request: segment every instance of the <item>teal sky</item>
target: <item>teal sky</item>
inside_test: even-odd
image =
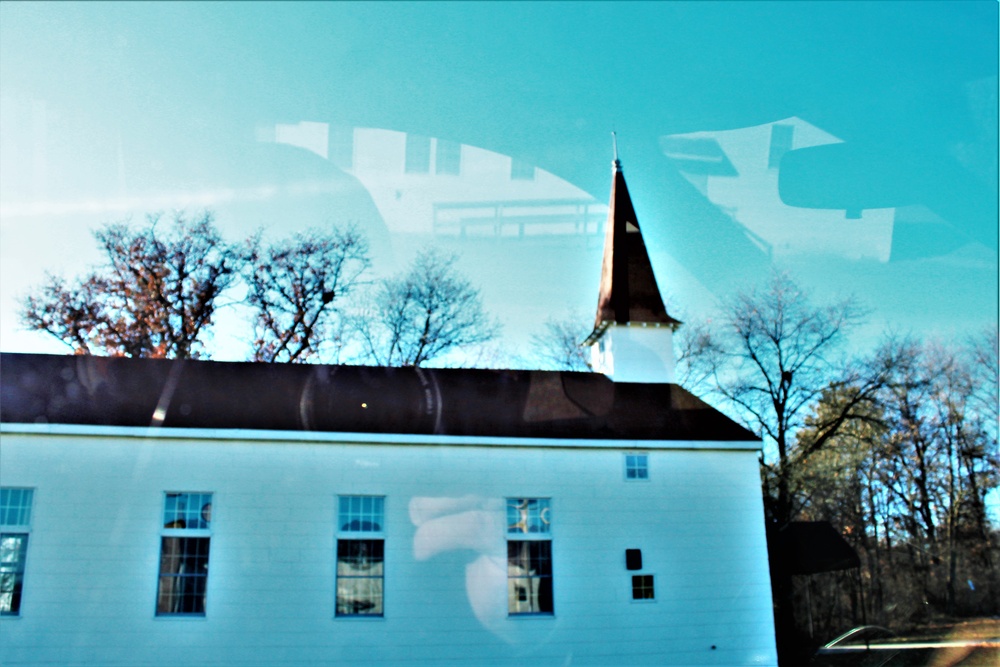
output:
[[[545,317],[573,312],[592,318],[600,261],[600,237],[537,225],[533,236],[460,238],[398,213],[392,203],[592,197],[606,203],[610,184],[611,130],[616,130],[628,183],[668,306],[686,317],[709,316],[719,298],[766,277],[772,267],[787,271],[823,299],[853,292],[873,309],[867,339],[889,329],[956,339],[997,322],[997,2],[946,3],[464,2],[430,3],[0,3],[0,349],[63,352],[66,348],[17,326],[17,301],[50,270],[72,277],[98,260],[89,233],[100,222],[174,208],[213,207],[223,230],[234,239],[262,225],[272,234],[355,220],[374,236],[377,271],[391,273],[428,242],[455,250],[515,349],[540,329]],[[461,177],[434,171],[410,177],[363,168],[370,146],[388,146],[403,133],[463,144]],[[484,165],[515,162],[539,168],[531,185],[472,168],[479,154]],[[767,165],[776,139],[774,123],[795,128],[782,165]],[[218,357],[241,357],[232,321],[217,332]],[[321,150],[290,146],[283,127],[323,137]],[[353,136],[353,160],[337,162],[335,137]],[[295,187],[322,182],[322,195]]]

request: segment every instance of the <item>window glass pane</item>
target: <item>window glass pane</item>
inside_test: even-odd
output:
[[[13,488],[0,488],[0,525],[27,526],[30,522],[30,513],[33,494],[33,489]]]
[[[24,534],[0,534],[0,615],[17,615],[20,608],[28,535]]]
[[[212,493],[184,493],[166,493],[164,509],[164,528],[175,529],[209,529],[212,513]]]
[[[644,454],[627,454],[625,457],[626,473],[626,479],[634,480],[635,479],[648,479],[648,455]]]
[[[157,614],[204,614],[208,570],[210,538],[204,537],[191,538],[187,537],[162,537],[157,607]]]
[[[407,134],[405,148],[405,164],[404,169],[406,173],[428,173],[430,168],[430,138],[426,136]]]
[[[382,532],[384,522],[384,498],[371,496],[343,496],[339,498],[338,509],[338,524],[340,532]]]
[[[508,541],[508,591],[509,613],[514,614],[553,613],[551,550],[551,541]]]
[[[507,533],[549,534],[551,521],[550,500],[546,498],[513,498],[507,500]]]
[[[337,590],[336,615],[383,615],[384,540],[337,540]]]
[[[637,600],[642,599],[654,599],[654,590],[653,575],[636,575],[632,577],[632,598]]]
[[[457,142],[442,139],[438,138],[436,143],[435,166],[435,172],[439,174],[451,174],[456,175],[460,173],[461,151],[461,144]]]

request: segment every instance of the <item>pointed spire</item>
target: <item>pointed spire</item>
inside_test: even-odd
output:
[[[660,294],[624,177],[618,153],[616,136],[613,132],[614,147],[613,176],[606,229],[604,252],[595,327],[587,342],[594,343],[610,324],[646,323],[675,327],[681,323],[668,315]]]

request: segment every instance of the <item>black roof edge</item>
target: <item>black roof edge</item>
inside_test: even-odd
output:
[[[409,368],[121,358],[88,356],[1,353],[0,358],[0,423],[58,424],[264,430],[610,440],[758,442],[757,436],[677,385],[616,383],[597,373],[556,371]]]

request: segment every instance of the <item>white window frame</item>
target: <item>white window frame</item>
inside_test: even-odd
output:
[[[381,619],[385,618],[386,530],[386,497],[381,495],[351,494],[337,495],[336,509],[336,537],[334,547],[334,567],[335,583],[334,614],[336,619]],[[354,542],[381,543],[381,570],[379,575],[347,576],[341,574],[340,559],[341,545]],[[341,611],[341,579],[368,580],[376,586],[379,600],[376,612],[356,612]],[[376,514],[361,513],[356,515],[349,509],[346,515],[342,512],[344,501],[350,503],[355,499],[361,501],[369,499],[380,504],[380,512]],[[366,528],[363,523],[363,517],[376,517],[381,519],[376,529],[370,525]],[[345,523],[345,519],[353,516],[360,517]],[[349,526],[354,521],[359,521],[360,525],[356,527]]]
[[[552,501],[550,497],[514,496],[505,498],[505,535],[507,546],[507,610],[508,618],[551,618],[555,616],[552,518]],[[529,550],[533,548],[531,544],[546,544],[548,552],[548,573],[533,575],[529,573],[518,575],[512,573],[512,545],[522,545]],[[550,608],[546,610],[534,610],[522,611],[514,603],[514,590],[525,590],[514,582],[525,579],[532,581],[538,581],[541,586],[547,580],[548,584],[547,599]],[[531,503],[538,503],[538,512],[532,512]],[[534,596],[539,598],[543,588],[539,587]],[[518,595],[518,602],[527,602],[527,596],[523,599]]]
[[[4,574],[14,574],[14,584],[9,593],[11,597],[10,610],[0,610],[0,619],[20,618],[23,607],[27,574],[28,546],[30,542],[31,521],[35,492],[34,487],[0,487],[0,493],[4,493],[9,501],[11,492],[27,492],[27,503],[18,502],[18,516],[11,515],[11,505],[0,505],[0,540],[7,538],[20,538],[19,558],[14,569],[7,571],[4,567]],[[16,598],[16,609],[13,602]],[[5,595],[0,591],[0,596]]]
[[[650,479],[650,459],[649,452],[641,451],[629,451],[623,453],[623,473],[625,481],[630,482],[648,482]],[[630,459],[636,459],[635,465],[630,465]],[[637,471],[633,477],[629,473],[633,470]],[[638,462],[639,457],[643,459],[641,466]]]
[[[161,510],[158,521],[160,525],[155,610],[155,617],[160,618],[204,618],[207,614],[208,586],[208,570],[211,560],[212,527],[215,521],[215,493],[208,491],[165,491],[162,495]],[[164,610],[161,599],[163,595],[171,596],[163,587],[165,577],[171,577],[175,580],[184,581],[185,577],[180,571],[163,573],[164,551],[168,539],[205,539],[207,547],[204,566],[206,571],[204,575],[187,577],[191,582],[200,587],[201,605],[201,611]],[[176,525],[178,514],[174,513],[175,520],[168,523],[168,499],[172,496],[198,497],[196,504],[200,506],[194,511],[185,509],[184,527]],[[184,553],[177,555],[188,559],[184,566],[198,559],[197,554]],[[194,518],[196,525],[191,527],[186,526],[187,518]],[[207,496],[208,502],[203,502]],[[206,519],[206,506],[208,510]]]

